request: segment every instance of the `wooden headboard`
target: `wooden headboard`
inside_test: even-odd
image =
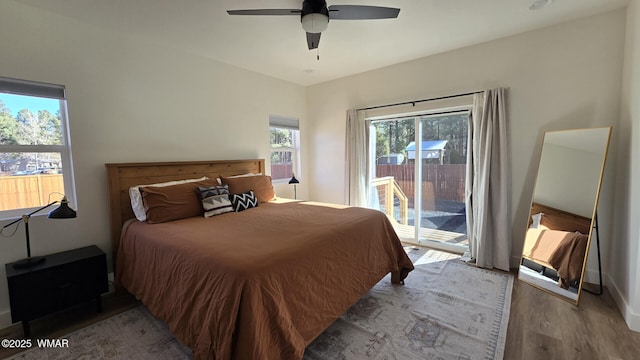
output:
[[[135,217],[131,206],[128,190],[132,186],[203,177],[215,178],[221,176],[230,176],[251,173],[260,173],[265,174],[265,159],[249,159],[247,160],[224,160],[202,161],[167,162],[121,163],[111,163],[105,164],[108,176],[110,215],[110,230],[112,246],[112,257],[115,263],[116,256],[119,245],[122,226],[126,221]]]
[[[583,234],[589,235],[591,230],[592,223],[592,219],[571,213],[534,202],[531,209],[531,215],[539,213],[544,213],[542,223],[551,229],[556,230],[569,231],[571,232],[578,231]]]

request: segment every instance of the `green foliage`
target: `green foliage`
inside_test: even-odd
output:
[[[18,112],[17,116],[13,116],[1,100],[0,103],[0,144],[42,145],[53,145],[62,144],[62,123],[59,114],[54,115],[46,110],[39,110],[36,116],[28,109],[23,109]]]
[[[62,144],[62,124],[59,112],[54,115],[46,110],[41,110],[35,115],[28,109],[21,109],[14,118],[10,110],[0,99],[0,145],[55,145]],[[0,152],[0,159],[3,163],[1,171],[9,171],[17,160],[19,165],[19,170],[25,170],[27,163],[35,161],[36,166],[46,165],[48,163],[59,163],[59,157],[34,153],[10,152]]]
[[[380,131],[376,131],[376,159],[380,157],[390,153],[389,141],[387,136],[388,135]]]
[[[292,131],[288,129],[276,128],[270,128],[270,141],[272,149],[279,148],[291,148],[293,145]]]
[[[59,116],[55,116],[46,110],[38,110],[39,128],[39,132],[41,139],[42,143],[47,145],[58,144],[62,144],[62,125]]]
[[[18,126],[16,121],[11,114],[10,111],[0,99],[0,144],[5,144],[9,145],[18,143],[16,141]]]
[[[468,115],[463,114],[422,117],[422,141],[435,140],[447,140],[450,157],[450,163],[466,163],[468,124]],[[407,154],[406,148],[410,142],[414,141],[415,137],[415,123],[414,118],[409,118],[405,119],[399,119],[387,120],[373,123],[376,129],[376,158],[393,153]]]
[[[408,119],[401,119],[378,122],[374,123],[376,130],[376,158],[393,153],[399,153],[406,156],[406,147],[413,140],[415,132],[415,127],[413,118]]]
[[[271,159],[271,164],[287,164],[292,162],[292,152],[294,144],[293,137],[293,131],[289,129],[275,128],[270,128]]]
[[[468,127],[469,116],[465,114],[456,114],[454,115],[448,115],[426,118],[422,119],[423,133],[423,140],[447,140],[451,164],[462,164],[466,163]]]

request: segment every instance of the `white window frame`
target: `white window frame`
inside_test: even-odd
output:
[[[0,77],[0,93],[47,98],[58,99],[60,104],[60,114],[62,138],[62,144],[58,145],[16,145],[0,144],[0,153],[49,153],[53,152],[60,153],[62,165],[62,170],[65,194],[70,206],[77,208],[75,192],[75,178],[73,170],[72,156],[67,107],[66,91],[64,86],[39,82]],[[7,210],[0,210],[0,220],[19,217],[38,208],[39,207],[26,208]],[[55,197],[51,195],[51,201],[60,200],[60,196]]]
[[[269,159],[271,159],[271,155],[274,151],[283,152],[290,152],[293,165],[293,172],[298,180],[300,180],[300,138],[299,119],[291,117],[276,115],[269,115],[269,133],[272,128],[291,130],[292,132],[292,146],[289,148],[273,148],[271,143],[269,143],[270,149],[270,155]],[[291,177],[271,180],[275,183],[288,183]],[[270,165],[270,171],[271,169],[271,163]]]
[[[404,118],[409,119],[413,117],[415,131],[413,140],[416,145],[415,151],[417,155],[422,153],[422,120],[425,118],[440,116],[444,114],[469,113],[472,108],[472,104],[467,104],[443,108],[436,107],[432,109],[401,113],[401,112],[376,116],[367,117],[366,119],[370,127],[370,136],[368,148],[368,164],[375,164],[376,159],[375,154],[375,146],[370,145],[375,143],[375,129],[373,125],[376,122],[388,121],[397,118]],[[468,245],[466,248],[462,245],[453,245],[445,242],[435,241],[425,238],[420,238],[421,220],[419,217],[414,224],[414,239],[408,241],[418,244],[425,245],[440,250],[457,253],[461,253],[468,250]],[[421,186],[415,186],[413,197],[415,201],[414,208],[414,213],[421,213],[422,209],[422,201],[417,199],[422,199],[422,191]],[[414,166],[414,172],[416,175],[416,181],[421,180],[422,176],[422,161],[415,161]],[[371,179],[375,178],[375,165],[369,167]]]

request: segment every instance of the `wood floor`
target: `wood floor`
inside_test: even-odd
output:
[[[640,333],[631,331],[627,327],[611,296],[606,289],[604,295],[598,296],[586,293],[581,294],[579,307],[516,280],[514,284],[504,360],[598,359],[612,360],[616,359],[633,360],[640,359]],[[94,305],[82,306],[32,322],[32,335],[37,338],[47,338],[62,337],[66,334],[129,309],[139,303],[129,295],[105,295],[103,302],[103,313],[96,314]],[[0,330],[0,339],[15,339],[22,338],[22,328],[19,324]],[[18,351],[0,348],[0,359],[13,355]]]
[[[640,333],[629,330],[607,288],[600,297],[586,292],[581,293],[579,306],[575,306],[565,301],[522,282],[515,280],[514,285],[504,359],[532,360],[537,359],[552,360],[556,359],[605,360],[623,359],[628,360],[640,359]]]

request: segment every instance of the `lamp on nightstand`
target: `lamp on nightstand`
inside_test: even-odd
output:
[[[297,199],[296,184],[299,184],[299,181],[296,179],[294,174],[292,174],[292,178],[290,179],[288,183],[294,185],[294,199]]]
[[[30,247],[29,226],[28,226],[30,217],[35,214],[59,202],[60,206],[53,210],[48,214],[48,218],[57,219],[76,218],[76,211],[70,208],[67,199],[64,195],[61,201],[54,201],[28,214],[26,214],[3,227],[1,233],[7,228],[21,221],[23,221],[25,225],[27,256],[26,258],[14,263],[13,268],[29,268],[45,261],[45,257],[31,257]],[[14,235],[12,234],[8,236]]]

